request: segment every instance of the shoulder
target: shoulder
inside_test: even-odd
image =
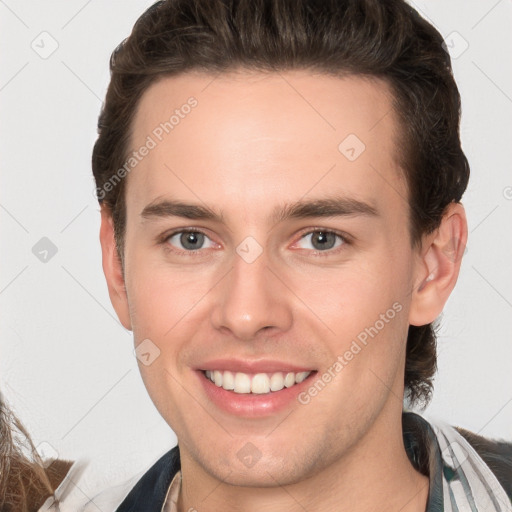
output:
[[[66,508],[66,501],[61,506],[60,512],[93,512],[102,511],[106,512],[123,511],[138,511],[143,510],[147,512],[151,511],[150,503],[155,498],[159,497],[159,490],[165,488],[163,495],[165,499],[167,476],[175,463],[179,458],[177,446],[164,455],[146,471],[141,472],[117,485],[109,487],[90,498],[80,507]],[[159,512],[162,508],[154,508]]]
[[[80,512],[96,512],[99,510],[109,512],[116,510],[133,488],[142,475],[140,473],[118,485],[107,488],[86,502]]]
[[[118,508],[116,512],[134,512],[144,510],[148,512],[153,511],[160,511],[164,503],[168,488],[175,474],[181,469],[178,446],[176,446],[159,459],[140,479],[126,497]]]
[[[460,427],[454,427],[468,442],[484,461],[496,477],[504,489],[510,499],[512,500],[512,442],[501,440],[495,440],[489,439]]]
[[[474,500],[481,507],[477,510],[492,510],[487,506],[491,503],[505,503],[509,505],[512,500],[512,443],[504,440],[492,440],[459,427],[450,425],[440,419],[425,418],[411,411],[404,411],[403,418],[404,443],[411,461],[416,468],[430,478],[431,486],[429,502],[439,505],[458,501],[464,510]],[[438,510],[435,505],[431,510]]]

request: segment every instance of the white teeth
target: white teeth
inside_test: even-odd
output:
[[[300,383],[304,381],[309,374],[309,372],[300,372],[296,374],[295,381],[296,383]]]
[[[230,371],[208,370],[205,373],[206,377],[213,382],[216,386],[221,387],[226,390],[230,390],[240,394],[266,394],[270,392],[275,392],[302,382],[308,377],[311,372],[300,372],[296,373],[290,372],[283,374],[282,372],[268,373],[249,374],[238,372],[234,374]]]
[[[233,373],[229,371],[225,371],[223,374],[223,378],[222,387],[227,390],[234,390],[235,380]]]
[[[284,388],[284,378],[282,372],[277,372],[279,373],[274,373],[270,379],[270,390],[273,391],[279,391]]]
[[[239,372],[235,374],[234,385],[234,393],[251,393],[251,379],[249,375]]]
[[[288,388],[294,385],[295,383],[295,374],[293,373],[287,373],[285,378],[284,379],[284,386]]]
[[[219,371],[215,370],[214,373],[214,382],[216,386],[221,387],[222,385],[223,378],[223,374]]]
[[[266,373],[260,373],[255,375],[252,379],[251,385],[251,389],[252,393],[260,394],[269,393],[270,391],[270,380]]]

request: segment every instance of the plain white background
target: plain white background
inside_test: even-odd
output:
[[[111,51],[130,31],[133,23],[152,1],[112,0],[24,1],[0,0],[0,42],[2,47],[0,73],[0,151],[1,173],[0,196],[0,235],[2,255],[0,274],[0,386],[10,403],[23,420],[43,453],[72,459],[91,458],[89,488],[114,483],[145,468],[175,444],[175,436],[155,410],[143,386],[133,354],[131,333],[121,327],[111,307],[102,271],[98,235],[100,217],[90,166],[91,149],[95,139],[97,118],[108,83],[108,62]],[[439,365],[434,399],[425,414],[491,437],[512,438],[512,331],[511,224],[512,194],[511,155],[512,93],[511,34],[512,4],[507,0],[434,0],[413,3],[438,29],[447,40],[463,102],[462,141],[473,172],[464,200],[469,220],[470,237],[457,288],[446,306],[439,342]],[[44,263],[32,252],[37,243],[54,246]]]

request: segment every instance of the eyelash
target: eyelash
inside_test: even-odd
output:
[[[298,241],[308,235],[319,232],[328,233],[332,233],[342,240],[342,244],[335,249],[331,249],[324,251],[309,251],[315,257],[324,257],[336,254],[352,243],[351,239],[347,234],[331,229],[317,227],[315,228],[309,228],[301,233],[297,241]],[[202,249],[192,250],[189,251],[177,249],[171,246],[167,241],[176,234],[189,233],[200,233],[209,238],[207,233],[199,228],[182,228],[168,233],[166,233],[159,238],[158,243],[162,245],[166,251],[180,255],[195,255],[203,251]]]

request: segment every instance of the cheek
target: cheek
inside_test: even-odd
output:
[[[190,351],[195,342],[195,336],[205,328],[199,324],[208,322],[208,293],[215,284],[215,276],[200,270],[179,269],[168,265],[160,259],[156,261],[149,257],[132,253],[132,257],[127,263],[127,286],[135,347],[150,340],[150,347],[158,356],[151,365],[139,364],[141,375],[149,392],[159,409],[167,407],[167,403],[181,399],[180,394],[174,392],[180,388],[178,383],[187,377],[187,363]]]
[[[399,270],[402,262],[391,263],[390,258],[369,259],[344,267],[316,268],[313,276],[294,276],[292,287],[315,317],[323,323],[328,330],[338,338],[346,340],[355,336],[359,332],[372,325],[396,303],[400,303],[401,309],[406,309],[410,296],[408,285],[408,279],[403,276],[403,269]]]
[[[205,295],[205,286],[197,276],[184,273],[133,258],[130,263],[131,279],[127,279],[133,333],[135,346],[142,346],[150,340],[149,349],[157,355],[149,365],[139,358],[140,373],[148,392],[160,413],[172,427],[178,428],[181,420],[179,411],[187,409],[184,394],[181,387],[187,368],[184,359],[197,327],[194,317],[201,299]]]
[[[152,335],[157,339],[163,340],[172,335],[173,331],[187,322],[187,318],[199,303],[211,286],[204,273],[199,270],[180,269],[167,265],[161,256],[151,258],[135,252],[127,263],[127,288],[129,299],[133,331],[136,342]]]
[[[324,345],[328,351],[328,367],[323,369],[336,377],[332,388],[338,402],[351,401],[362,404],[369,400],[380,400],[376,396],[386,394],[388,389],[392,388],[404,357],[405,343],[408,326],[407,315],[410,298],[408,285],[409,278],[404,270],[407,266],[406,258],[400,254],[366,260],[357,265],[334,269],[325,268],[315,272],[315,280],[296,279],[294,290],[313,314],[310,318],[319,325],[317,335],[322,335]]]

